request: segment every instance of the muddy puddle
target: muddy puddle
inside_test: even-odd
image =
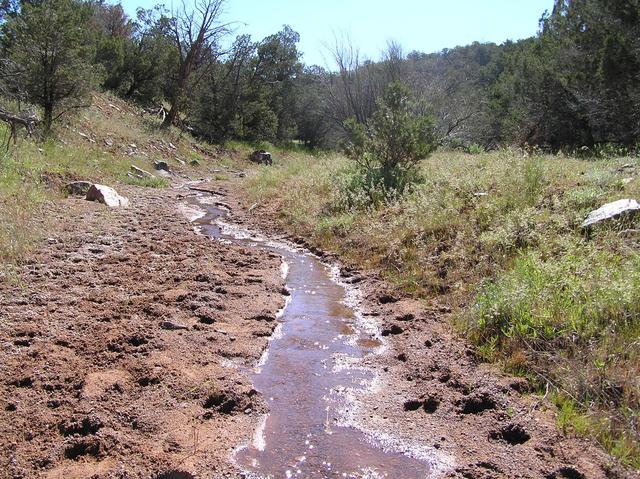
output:
[[[374,330],[367,330],[349,299],[352,293],[337,281],[336,271],[308,252],[290,246],[283,242],[272,242],[232,227],[223,220],[227,213],[212,197],[202,196],[190,203],[202,212],[194,221],[201,233],[220,240],[276,252],[283,257],[283,272],[290,295],[286,306],[279,316],[280,324],[260,362],[252,373],[253,386],[262,393],[268,403],[270,412],[261,422],[251,443],[238,447],[234,459],[250,478],[384,478],[422,479],[430,475],[429,461],[419,460],[400,451],[387,450],[359,430],[348,426],[347,416],[350,405],[345,396],[355,397],[371,385],[373,374],[366,369],[350,366],[365,355],[375,353],[382,345]]]

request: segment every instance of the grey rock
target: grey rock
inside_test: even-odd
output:
[[[169,166],[166,161],[165,161],[159,160],[161,161],[154,161],[154,168],[159,171],[163,170],[169,172],[170,170]]]
[[[69,195],[78,196],[85,196],[91,187],[92,183],[85,181],[76,181],[68,184],[64,187],[64,192]]]
[[[169,330],[189,330],[188,326],[177,323],[174,323],[170,321],[162,321],[160,325],[162,329]]]
[[[624,199],[606,204],[598,209],[591,212],[582,224],[582,228],[588,228],[600,222],[616,218],[633,216],[640,211],[640,205],[636,200],[630,199]]]
[[[154,178],[154,175],[147,171],[137,167],[135,165],[131,165],[131,172],[133,175],[135,177],[143,179],[146,178]]]

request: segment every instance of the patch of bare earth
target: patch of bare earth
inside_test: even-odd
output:
[[[258,416],[265,411],[265,403],[253,389],[245,371],[259,359],[275,324],[251,319],[267,311],[274,314],[282,305],[279,256],[216,242],[195,234],[177,207],[184,190],[156,190],[123,187],[120,192],[131,198],[130,208],[110,210],[103,205],[70,198],[47,206],[52,225],[46,243],[18,267],[18,281],[0,282],[0,478],[129,478],[192,477],[205,478],[238,477],[230,458],[233,448],[250,438]]]

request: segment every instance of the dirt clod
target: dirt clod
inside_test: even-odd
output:
[[[155,479],[195,479],[195,476],[187,472],[174,470],[175,471],[169,471],[161,474],[155,477]]]
[[[383,329],[381,333],[382,336],[385,337],[392,335],[398,335],[403,333],[404,329],[398,325],[392,325],[388,327]]]
[[[487,410],[496,409],[496,404],[495,399],[490,395],[485,392],[483,393],[476,393],[467,397],[466,397],[459,401],[459,409],[462,414],[480,414]]]
[[[586,476],[576,469],[572,467],[562,467],[556,471],[546,476],[546,479],[586,479]]]
[[[63,436],[79,435],[84,436],[97,433],[103,426],[103,424],[100,418],[96,416],[88,416],[81,419],[74,419],[60,423],[58,429]]]
[[[493,431],[490,435],[491,439],[498,440],[502,440],[512,445],[516,445],[523,444],[529,440],[530,436],[522,426],[518,424],[509,424],[497,431]]]

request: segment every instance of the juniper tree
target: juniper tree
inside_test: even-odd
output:
[[[88,105],[91,91],[95,84],[97,73],[92,61],[94,54],[87,23],[91,13],[89,3],[73,0],[45,0],[34,4],[24,3],[19,14],[9,19],[5,28],[10,40],[8,56],[16,64],[19,74],[17,80],[26,93],[28,101],[42,108],[43,114],[43,125],[46,132],[50,131],[52,122],[70,110]]]
[[[437,145],[433,119],[430,115],[416,114],[409,96],[409,90],[399,82],[392,82],[378,102],[378,109],[372,116],[367,125],[358,122],[354,119],[348,120],[346,127],[351,139],[346,148],[346,154],[356,162],[364,176],[364,186],[370,195],[381,188],[383,196],[402,194],[408,185],[418,177],[418,164],[433,152]]]

